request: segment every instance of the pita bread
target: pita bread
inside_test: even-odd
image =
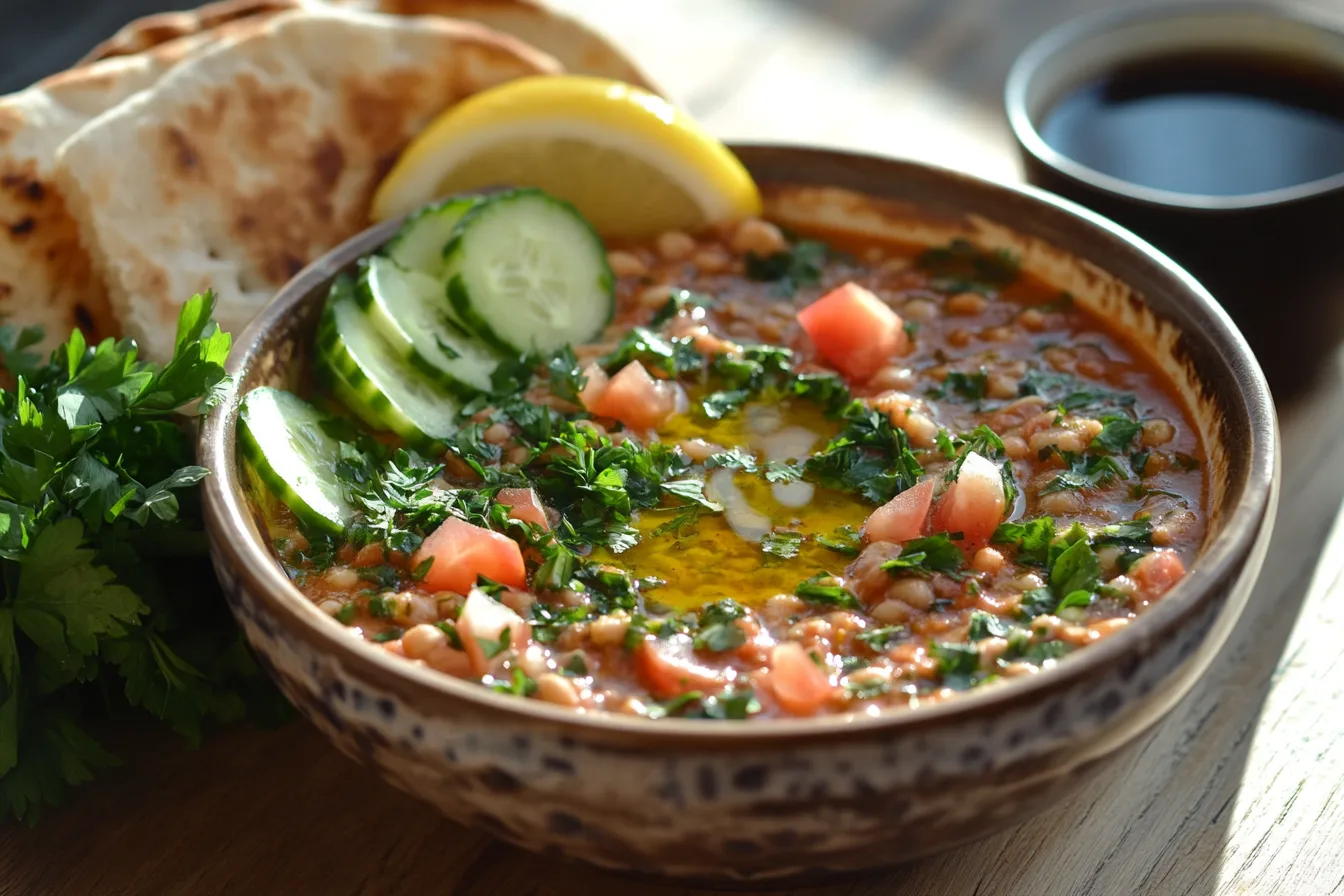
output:
[[[332,5],[404,16],[433,15],[476,22],[520,39],[557,59],[567,71],[624,81],[662,95],[662,91],[610,39],[576,19],[533,0],[325,0]],[[157,14],[134,20],[85,56],[81,63],[111,56],[142,52],[161,42],[285,8],[323,5],[324,0],[219,0],[192,11]]]
[[[160,13],[142,17],[132,21],[87,53],[76,65],[80,66],[103,59],[146,52],[156,46],[233,22],[292,9],[302,5],[305,0],[217,0],[193,10]]]
[[[635,63],[608,38],[575,18],[533,0],[357,0],[364,5],[372,6],[381,12],[405,16],[434,15],[476,22],[518,38],[557,59],[567,72],[590,75],[626,82],[660,95],[664,93],[639,68]]]
[[[76,325],[93,339],[116,332],[107,295],[79,238],[77,224],[68,209],[65,196],[53,176],[58,147],[93,118],[152,84],[173,64],[212,39],[199,34],[187,40],[166,43],[150,53],[108,60],[53,76],[19,93],[0,98],[0,316],[15,326],[42,326],[44,334],[43,350],[61,344]]]
[[[171,354],[179,306],[195,293],[212,287],[220,298],[215,312],[224,328],[237,332],[304,264],[365,227],[370,194],[409,140],[440,112],[472,93],[522,76],[560,73],[557,61],[515,40],[476,25],[431,18],[404,19],[373,13],[308,9],[277,14],[246,34],[225,40],[181,62],[154,85],[89,123],[61,148],[56,176],[80,224],[80,234],[107,286],[112,306],[125,334],[139,340],[144,357],[161,361]]]

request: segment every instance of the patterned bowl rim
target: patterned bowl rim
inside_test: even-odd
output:
[[[1177,298],[1188,321],[1182,336],[1204,347],[1222,368],[1199,371],[1210,391],[1232,398],[1247,422],[1248,462],[1238,501],[1226,514],[1221,529],[1205,546],[1187,576],[1159,602],[1123,630],[1039,672],[907,710],[794,719],[774,719],[731,725],[684,719],[651,720],[603,712],[586,713],[496,693],[478,684],[415,666],[362,639],[354,639],[299,592],[284,573],[257,528],[237,471],[234,428],[241,394],[236,387],[202,425],[199,444],[200,462],[213,472],[204,482],[205,519],[215,555],[291,636],[338,660],[349,674],[405,701],[430,717],[449,717],[467,712],[568,734],[661,750],[676,748],[745,749],[768,742],[808,742],[861,732],[909,735],[932,726],[977,721],[993,711],[1022,706],[1065,691],[1084,677],[1103,674],[1106,669],[1143,660],[1146,647],[1199,616],[1208,602],[1222,600],[1272,523],[1277,498],[1278,434],[1270,388],[1244,339],[1219,304],[1197,281],[1154,247],[1113,222],[1069,201],[1030,186],[997,182],[922,162],[815,147],[756,143],[730,146],[745,159],[768,155],[797,168],[832,166],[880,167],[884,177],[920,179],[982,194],[988,202],[1011,203],[1016,209],[1092,231],[1121,262],[1146,266]],[[227,365],[239,383],[262,356],[268,333],[279,327],[333,275],[386,242],[400,222],[394,220],[377,224],[338,246],[297,274],[239,335]]]

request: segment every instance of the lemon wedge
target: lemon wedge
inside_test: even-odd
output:
[[[372,203],[372,217],[376,222],[402,214],[449,193],[503,185],[540,188],[573,204],[603,236],[641,240],[671,229],[694,231],[713,223],[760,215],[761,196],[749,173],[731,151],[686,115],[661,98],[630,85],[599,78],[563,75],[522,78],[476,94],[441,114],[407,148],[379,186]]]

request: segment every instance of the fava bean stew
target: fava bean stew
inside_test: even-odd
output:
[[[314,390],[305,396],[263,388],[245,396],[238,433],[266,529],[292,582],[339,626],[401,659],[511,695],[589,712],[731,720],[891,711],[1035,673],[1132,623],[1181,579],[1203,536],[1205,484],[1200,438],[1175,391],[1156,368],[1070,298],[1019,271],[1017,259],[960,242],[936,248],[796,238],[759,219],[694,234],[666,232],[647,245],[604,245],[571,207],[535,190],[437,204],[409,220],[391,244],[333,283],[315,345]]]

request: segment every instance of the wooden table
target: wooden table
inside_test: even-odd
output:
[[[1107,778],[1084,788],[1065,805],[1000,836],[895,871],[811,892],[967,896],[1298,894],[1344,894],[1344,490],[1344,363],[1337,363],[1314,392],[1282,412],[1284,485],[1275,538],[1258,588],[1224,655],[1192,694]],[[81,790],[76,807],[47,815],[36,830],[0,829],[0,896],[156,894],[568,894],[686,893],[685,888],[640,885],[582,868],[561,867],[449,823],[340,756],[311,727],[299,722],[278,733],[223,731],[196,753],[157,729],[118,732],[113,744],[130,764]],[[622,41],[683,104],[721,135],[733,138],[777,138],[910,155],[1000,178],[1018,177],[999,109],[1000,84],[1012,57],[1035,33],[1089,5],[1088,0],[642,0],[571,0],[565,4]],[[99,28],[75,47],[68,33],[53,46],[50,68],[69,61],[124,16],[163,1],[88,2]],[[52,23],[79,0],[4,0],[44,12]],[[0,46],[19,37],[5,23]]]

